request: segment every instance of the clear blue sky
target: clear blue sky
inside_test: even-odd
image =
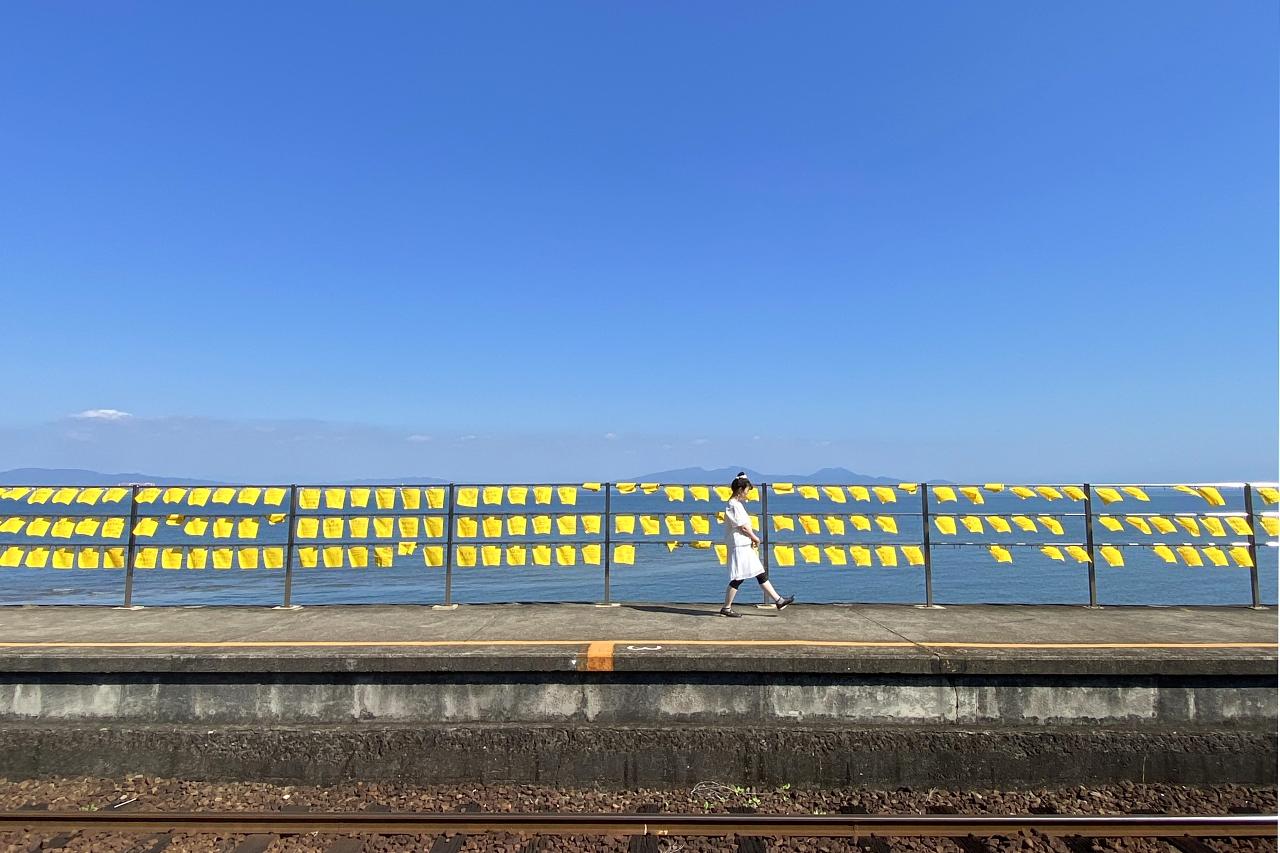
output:
[[[1277,465],[1277,6],[1267,2],[696,3],[74,3],[13,1],[0,6],[0,282],[6,368],[0,420],[0,467],[78,465],[180,475],[307,477],[408,473],[463,477],[616,475],[696,463],[787,470],[833,465],[911,477],[1271,477]],[[69,418],[93,409],[118,409],[131,417]]]

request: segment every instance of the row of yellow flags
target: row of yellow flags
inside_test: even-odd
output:
[[[369,506],[371,498],[378,509],[395,509],[398,495],[401,508],[414,511],[422,506],[424,495],[428,508],[444,508],[448,487],[298,487],[298,506],[303,509],[318,509],[322,501],[326,509]],[[208,503],[281,506],[290,489],[283,487],[147,487],[138,488],[137,503],[146,504],[157,502],[203,506]],[[604,484],[592,482],[576,486],[465,486],[456,488],[455,505],[474,508],[479,505],[526,504],[531,495],[536,504],[551,504],[553,496],[563,505],[575,505],[579,491],[600,492]],[[120,501],[130,493],[132,487],[15,487],[0,487],[0,500],[26,500],[30,504],[93,504]],[[873,495],[882,503],[895,503],[898,489],[910,495],[917,494],[921,484],[904,483],[894,486],[822,486],[773,483],[768,487],[776,495],[798,494],[809,501],[825,498],[833,502],[870,501]],[[985,503],[983,493],[1009,492],[1022,499],[1038,497],[1051,501],[1065,498],[1077,501],[1086,500],[1085,490],[1078,486],[1007,486],[998,482],[977,486],[929,486],[939,504],[957,500],[957,493],[976,505]],[[731,496],[727,486],[667,485],[656,483],[617,483],[612,486],[621,494],[663,492],[669,501],[684,501],[686,497],[707,502],[713,492],[722,501]],[[1095,495],[1106,504],[1123,501],[1125,495],[1140,501],[1150,501],[1147,492],[1139,486],[1103,487],[1092,487]],[[1177,485],[1175,491],[1202,498],[1212,506],[1226,506],[1218,487]],[[1280,488],[1256,485],[1255,491],[1266,504],[1280,503]],[[759,490],[752,487],[747,498],[757,501]]]
[[[371,529],[376,538],[444,538],[445,517],[441,515],[381,517],[304,517],[297,520],[296,534],[299,539],[340,539],[347,530],[352,538],[368,538]],[[457,516],[455,520],[457,538],[496,538],[503,535],[504,521],[507,535],[550,535],[553,528],[561,536],[577,535],[580,520],[583,533],[594,535],[600,534],[602,515],[532,515]],[[1239,537],[1252,534],[1247,516],[1175,516],[1171,519],[1157,515],[1115,517],[1104,515],[1096,517],[1099,524],[1110,532],[1121,532],[1127,524],[1144,535],[1175,533],[1179,527],[1197,538],[1203,529],[1216,538],[1226,536],[1228,528]],[[0,534],[21,534],[31,538],[87,536],[122,538],[127,520],[121,517],[7,517],[0,521]],[[955,535],[961,525],[969,533],[984,534],[984,521],[997,533],[1011,533],[1014,526],[1025,532],[1038,532],[1038,523],[1054,535],[1064,535],[1063,523],[1054,516],[935,516],[932,523],[943,535]],[[263,517],[188,517],[174,514],[165,519],[169,526],[181,526],[186,535],[202,536],[211,531],[214,538],[256,539],[263,521],[276,525],[288,517],[280,512]],[[713,521],[710,515],[614,515],[614,533],[634,535],[638,527],[643,536],[668,535],[709,534]],[[807,535],[845,535],[847,530],[844,516],[771,515],[773,532],[800,530]],[[848,520],[855,531],[870,531],[873,523],[882,533],[899,534],[895,516],[849,515]],[[146,516],[137,520],[132,533],[146,539],[158,532],[160,519]],[[1268,536],[1280,536],[1280,518],[1262,515],[1256,517]],[[759,517],[752,516],[753,525],[759,528]],[[722,513],[715,514],[715,522],[722,521]]]
[[[1226,527],[1239,536],[1250,536],[1253,532],[1246,516],[1207,516],[1201,517],[1177,515],[1170,519],[1159,515],[1125,516],[1123,521],[1116,516],[1097,516],[1098,523],[1108,531],[1119,532],[1125,529],[1125,523],[1144,535],[1174,533],[1180,527],[1195,538],[1201,535],[1201,524],[1212,536],[1221,537],[1227,536]],[[1064,529],[1060,519],[1050,516],[1038,516],[1034,519],[1028,516],[1016,515],[1006,518],[999,516],[935,516],[933,522],[938,531],[945,535],[956,535],[958,522],[970,533],[984,534],[983,517],[995,533],[1010,533],[1013,525],[1023,532],[1037,532],[1036,521],[1054,535],[1064,535]],[[1260,515],[1256,518],[1269,537],[1280,535],[1280,517]]]
[[[255,547],[227,547],[174,546],[139,548],[134,555],[136,569],[180,569],[283,568],[287,549],[281,546]],[[576,566],[580,555],[583,565],[600,565],[604,546],[598,543],[579,545],[455,545],[455,557],[458,567],[493,566],[553,565]],[[873,554],[879,566],[897,567],[899,552],[910,567],[924,565],[924,549],[913,545],[811,545],[773,545],[773,556],[777,566],[795,566],[798,559],[807,564],[871,566]],[[9,546],[0,549],[0,568],[18,567],[68,569],[125,568],[125,548]],[[390,567],[396,556],[410,556],[418,550],[418,542],[401,542],[396,545],[298,546],[296,551],[301,568]],[[1150,549],[1167,564],[1177,563],[1179,557],[1187,566],[1203,567],[1206,556],[1213,566],[1228,566],[1228,557],[1241,567],[1254,566],[1248,549],[1239,545],[1232,548],[1154,545]],[[1064,553],[1080,563],[1090,562],[1089,552],[1080,545],[1041,545],[1038,550],[1052,560],[1065,561]],[[612,563],[622,565],[635,564],[635,544],[619,543],[612,547]],[[422,545],[423,564],[432,567],[444,566],[445,546]],[[1097,551],[1110,567],[1125,566],[1122,548],[1102,545]],[[720,563],[726,563],[727,551],[723,544],[667,542],[670,551],[687,544],[695,548],[714,549]],[[988,550],[997,563],[1014,563],[1011,548],[992,544]]]
[[[287,551],[283,546],[253,547],[229,547],[174,546],[138,548],[133,562],[136,569],[232,569],[282,569]],[[603,550],[602,544],[592,543],[579,546],[570,544],[525,546],[515,545],[455,546],[456,565],[463,567],[531,564],[577,566],[579,555],[584,565],[601,565]],[[0,549],[0,568],[42,568],[121,569],[125,567],[126,551],[121,547],[98,548],[82,547],[8,546]],[[295,549],[301,568],[340,568],[391,567],[396,556],[410,556],[419,549],[418,542],[401,542],[396,545],[356,546],[300,546]],[[421,550],[424,565],[438,567],[444,565],[445,549],[443,545],[422,545]],[[612,562],[624,565],[634,564],[635,545],[617,544],[612,549]]]
[[[342,538],[346,529],[352,538],[368,538],[371,527],[375,538],[430,538],[444,538],[445,517],[441,515],[381,517],[304,517],[297,520],[296,535],[301,539]],[[457,516],[455,534],[460,538],[497,538],[503,534],[504,520],[507,535],[524,536],[531,528],[535,535],[550,535],[554,529],[561,536],[577,535],[579,519],[584,534],[600,534],[602,515],[523,515]],[[1216,538],[1226,536],[1228,527],[1240,537],[1252,534],[1247,516],[1175,516],[1171,519],[1157,515],[1116,517],[1104,515],[1096,517],[1099,524],[1110,532],[1121,532],[1127,524],[1144,535],[1175,533],[1179,527],[1197,538],[1203,529]],[[121,517],[15,517],[0,519],[0,534],[23,534],[31,538],[84,536],[123,537],[127,520]],[[255,539],[263,519],[269,524],[281,523],[287,516],[283,512],[264,516],[214,517],[171,515],[165,520],[169,526],[181,526],[185,534],[199,537],[211,531],[214,538]],[[1053,535],[1064,535],[1063,523],[1054,516],[943,516],[933,517],[934,526],[944,535],[955,535],[961,525],[969,533],[984,534],[983,518],[996,533],[1010,533],[1015,525],[1022,532],[1038,532],[1037,522]],[[635,534],[638,525],[642,535],[668,535],[708,534],[713,521],[710,515],[625,515],[614,515],[614,533]],[[806,534],[846,535],[845,516],[802,514],[798,516],[774,515],[770,517],[774,532],[799,530]],[[847,516],[855,531],[870,531],[873,523],[882,533],[899,533],[896,517],[855,515]],[[159,517],[143,517],[137,521],[132,532],[139,538],[153,537],[160,527]],[[1258,521],[1268,536],[1280,536],[1280,518],[1260,514]],[[759,517],[751,516],[752,524],[759,528]],[[715,513],[715,523],[722,521],[722,513]]]

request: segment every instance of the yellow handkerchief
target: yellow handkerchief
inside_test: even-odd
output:
[[[1039,515],[1037,518],[1041,525],[1050,531],[1055,535],[1059,536],[1063,535],[1064,531],[1063,526],[1059,520],[1051,516]]]
[[[1008,520],[1000,516],[993,516],[989,515],[985,516],[987,523],[991,526],[994,531],[1001,533],[1011,533],[1011,527]]]
[[[893,545],[881,545],[874,548],[877,559],[882,566],[894,567],[898,565],[896,549]]]
[[[1124,560],[1123,555],[1119,548],[1112,546],[1101,546],[1099,552],[1108,565],[1114,567],[1119,567],[1124,566]]]

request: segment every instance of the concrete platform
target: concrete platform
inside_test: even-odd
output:
[[[533,605],[470,605],[447,611],[417,606],[330,606],[296,610],[230,607],[123,610],[81,607],[0,607],[0,673],[247,672],[617,672],[1037,675],[1270,675],[1277,673],[1277,611],[1229,607],[1114,607],[1097,610],[1067,606],[972,605],[930,610],[901,605],[797,605],[783,612],[746,605],[741,619],[724,619],[706,605]]]
[[[713,606],[645,604],[604,608],[587,605],[485,605],[438,611],[427,607],[335,606],[290,611],[234,607],[125,610],[65,607],[0,608],[0,772],[19,775],[132,772],[190,777],[322,781],[354,778],[621,785],[684,785],[711,778],[736,784],[1003,785],[1146,781],[1268,784],[1276,770],[1276,612],[1235,608],[1118,608],[967,606],[928,611],[907,606],[796,606],[783,612],[744,606],[742,619],[721,619]]]

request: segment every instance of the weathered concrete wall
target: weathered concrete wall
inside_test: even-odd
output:
[[[495,723],[625,725],[772,725],[782,722],[853,725],[879,724],[954,725],[1172,725],[1274,728],[1277,720],[1275,678],[1264,676],[866,676],[749,674],[557,673],[485,673],[269,674],[257,673],[47,674],[0,675],[0,721],[81,722],[248,725],[337,724],[352,722],[451,724]]]
[[[1220,783],[1274,785],[1276,766],[1275,732],[1157,729],[1013,728],[979,731],[958,728],[896,727],[823,729],[800,725],[773,727],[661,727],[389,726],[356,723],[338,727],[246,727],[12,724],[0,727],[0,775],[14,778],[74,774],[117,776],[132,773],[194,779],[250,779],[315,785],[354,779],[421,783],[533,783],[622,787],[687,787],[705,779],[740,785],[885,786],[985,788],[1113,783],[1126,780],[1194,785]]]

